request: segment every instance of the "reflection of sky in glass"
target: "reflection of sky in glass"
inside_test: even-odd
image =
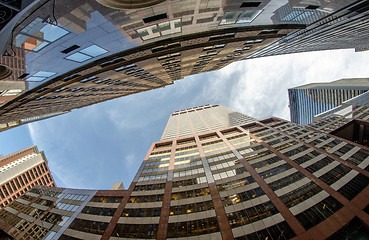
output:
[[[27,81],[38,81],[36,82],[42,81],[46,78],[42,77],[29,77],[28,76]]]
[[[50,72],[40,71],[36,73],[32,76],[39,77],[46,77],[44,78],[49,77],[55,74],[54,72]]]
[[[281,20],[284,21],[293,21],[297,22],[301,21],[310,16],[313,15],[313,12],[309,12],[294,10],[294,11],[290,13]]]
[[[67,34],[69,32],[59,27],[52,25],[48,24],[42,28],[41,31],[42,32],[44,33],[44,39],[48,41],[53,42]]]
[[[42,18],[37,18],[21,30],[21,33],[16,36],[16,47],[22,47],[28,50],[36,51],[36,52],[40,50],[46,46],[62,37],[69,33],[68,31],[60,27],[52,25],[42,22]]]
[[[96,45],[92,45],[92,46],[86,48],[78,52],[80,52],[86,54],[93,57],[96,57],[103,54],[107,52],[106,50]]]
[[[240,15],[238,20],[237,22],[238,24],[243,23],[249,23],[253,21],[262,11],[263,10],[248,10],[246,11]]]
[[[76,53],[75,53],[67,57],[66,58],[66,59],[71,60],[78,62],[82,62],[87,60],[91,58],[93,57],[91,57],[86,55],[78,52]]]
[[[44,42],[43,43],[39,45],[35,48],[34,49],[30,49],[28,50],[38,51],[49,44],[50,43]]]

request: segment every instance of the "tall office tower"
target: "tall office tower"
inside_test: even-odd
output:
[[[43,152],[39,152],[36,146],[32,146],[1,158],[0,159],[0,207],[2,208],[7,205],[32,188],[37,185],[54,186],[55,188],[55,184],[48,167],[46,158]]]
[[[286,23],[299,21],[308,18],[312,15],[311,10],[324,12],[328,14],[316,21],[312,21],[303,29],[290,34],[271,44],[251,54],[244,57],[243,59],[247,59],[284,54],[335,49],[346,49],[353,48],[359,51],[367,50],[369,46],[367,41],[368,37],[368,33],[363,29],[367,29],[369,25],[368,10],[368,0],[351,1],[346,6],[340,5],[346,1],[336,1],[332,2],[320,1],[303,1],[289,0],[291,7],[292,5],[291,15],[281,20]],[[300,10],[300,14],[292,13]]]
[[[342,103],[342,105],[320,114],[314,116],[314,123],[310,124],[310,126],[327,133],[332,133],[338,136],[349,140],[353,142],[358,143],[367,147],[369,146],[369,124],[367,123],[369,120],[369,91]]]
[[[271,44],[291,38],[312,24],[322,25],[320,20],[329,18],[325,4],[323,9],[302,9],[287,5],[287,1],[274,0],[246,1],[241,2],[216,0],[207,1],[199,0],[188,0],[185,4],[180,0],[154,1],[135,1],[139,6],[132,7],[129,3],[120,1],[119,9],[110,8],[90,0],[83,0],[70,2],[35,1],[22,12],[27,17],[16,24],[12,33],[6,36],[1,31],[0,36],[7,43],[4,49],[11,53],[11,49],[18,48],[26,50],[26,80],[30,89],[25,93],[6,103],[0,107],[0,123],[5,124],[40,115],[64,112],[120,97],[169,85],[175,81],[190,75],[218,70],[233,62],[241,60],[248,56],[252,56]],[[323,49],[328,45],[333,48],[362,47],[367,43],[366,39],[368,28],[351,27],[352,33],[343,26],[345,37],[338,37],[350,45],[335,44],[335,38],[322,40],[317,34],[313,36],[315,50]],[[334,3],[342,8],[356,1],[348,0]],[[350,18],[354,21],[365,13],[351,12]],[[101,1],[104,5],[117,1]],[[318,33],[325,32],[326,27]],[[366,21],[359,23],[365,26]],[[365,38],[364,45],[361,38]],[[305,47],[304,51],[311,50]]]
[[[215,106],[209,105],[194,108],[177,111],[174,112],[170,117],[161,139],[161,140],[165,140],[175,138],[180,138],[192,135],[198,135],[202,133],[207,132],[238,125],[242,125],[256,120],[250,117],[222,106],[216,105]]]
[[[357,78],[353,79],[343,79],[327,83],[314,83],[288,89],[291,121],[303,125],[309,124],[313,122],[313,118],[314,116],[339,106],[344,102],[369,90],[369,79],[365,78]]]
[[[303,126],[276,118],[267,118],[259,121],[217,105],[208,105],[174,112],[169,120],[161,141],[153,143],[131,184],[127,190],[80,190],[45,187],[36,187],[0,212],[0,228],[4,234],[20,239],[193,239],[343,239],[349,234],[356,233],[368,236],[366,228],[369,224],[369,148],[360,144],[321,130],[318,126],[313,127]],[[190,126],[181,124],[182,119],[186,119]],[[169,134],[169,129],[177,129],[175,134]],[[362,108],[368,116],[369,108]],[[328,115],[327,123],[333,119]],[[367,120],[359,120],[367,125]],[[349,129],[345,131],[349,136]]]

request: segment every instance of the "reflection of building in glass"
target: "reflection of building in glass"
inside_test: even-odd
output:
[[[289,103],[291,119],[292,122],[304,125],[309,124],[313,122],[313,117],[318,114],[339,106],[345,101],[365,92],[369,89],[369,79],[343,79],[327,83],[317,83],[309,84],[293,88],[288,90],[289,94]]]
[[[287,4],[277,9],[276,13],[272,18],[274,21],[279,22],[279,21],[287,23],[299,23],[310,24],[318,20],[327,15],[327,14],[321,11],[313,9],[305,8],[298,8],[292,7],[290,3],[287,3]]]
[[[366,31],[369,27],[368,8],[367,9],[368,2],[365,0],[353,1],[345,7],[342,7],[341,2],[333,2],[335,6],[331,8],[327,7],[318,8],[322,2],[321,6],[325,6],[324,1],[299,1],[303,6],[307,2],[316,2],[316,7],[309,5],[303,8],[299,7],[294,7],[290,9],[290,13],[286,15],[287,12],[281,13],[286,10],[285,6],[276,11],[281,16],[274,16],[273,20],[282,17],[281,22],[288,19],[292,22],[300,18],[303,22],[308,18],[314,16],[323,16],[317,21],[312,21],[307,25],[305,29],[292,33],[269,45],[245,57],[244,59],[293,53],[324,50],[335,49],[343,49],[354,48],[359,50],[368,48],[368,37],[369,33]],[[327,9],[335,9],[334,13],[326,14]],[[302,11],[298,18],[292,18],[296,13]],[[317,13],[316,15],[306,16],[311,12]],[[294,2],[290,5],[294,6]]]
[[[52,186],[56,187],[47,165],[47,161],[43,152],[39,152],[36,146],[34,146],[19,151],[1,158],[0,159],[0,208],[2,208],[19,197],[32,188],[37,185]]]
[[[153,143],[128,190],[79,190],[44,187],[36,187],[11,204],[0,211],[0,229],[12,237],[43,239],[229,239],[314,239],[346,237],[347,233],[358,232],[367,237],[369,195],[369,149],[357,143],[311,128],[276,118],[267,118],[260,121],[218,105],[205,105],[175,112],[171,115],[161,141]],[[336,118],[327,117],[325,124],[337,124]],[[369,108],[355,109],[369,117]]]
[[[8,77],[4,78],[0,80],[0,106],[15,98],[23,93],[27,89],[27,85],[24,80],[26,67],[25,64],[25,53],[23,49],[18,49],[18,48],[14,50],[16,54],[14,57],[4,56],[0,57],[0,64],[9,68]]]
[[[109,56],[93,62],[66,74],[54,78],[46,83],[27,92],[22,101],[17,100],[8,103],[3,107],[0,122],[8,122],[56,112],[63,112],[111,99],[165,86],[188,75],[217,70],[266,45],[293,31],[302,27],[302,25],[289,25],[265,26],[251,26],[205,31],[200,34],[193,34],[181,36],[157,43],[150,43]],[[89,47],[76,49],[71,56],[76,63],[84,57],[88,57],[99,50],[106,51],[98,46],[91,53],[87,51]],[[45,78],[56,73],[42,71],[29,75],[28,80]],[[39,111],[34,111],[35,107]]]

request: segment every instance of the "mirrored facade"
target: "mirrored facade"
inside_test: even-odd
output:
[[[6,63],[15,62],[11,59],[22,58],[22,69],[16,70],[17,65],[9,65],[13,70],[12,78],[25,83],[24,90],[12,89],[13,97],[4,101],[0,107],[0,122],[3,130],[25,123],[23,119],[38,118],[57,115],[79,108],[120,97],[165,86],[191,75],[220,69],[235,61],[248,58],[301,51],[324,50],[327,44],[333,49],[354,47],[364,49],[361,38],[366,38],[365,17],[365,7],[352,8],[353,1],[340,1],[332,5],[324,3],[303,7],[303,3],[275,0],[249,1],[192,0],[188,1],[136,1],[137,6],[120,1],[123,5],[119,7],[115,1],[58,1],[36,0],[25,6],[3,29],[0,36],[3,40],[0,46]],[[338,8],[346,9],[344,17],[337,17],[347,22],[349,12],[350,19],[360,19],[361,28],[348,27],[343,24],[326,31],[326,19],[337,19],[330,14],[337,14]],[[306,35],[315,42],[307,44],[312,48],[297,49],[291,39]],[[328,39],[318,38],[312,28],[317,24],[323,28],[320,33],[333,35]],[[342,38],[341,29],[349,29],[346,35],[351,35],[350,40]],[[335,38],[347,42],[352,45],[335,44]],[[284,50],[278,54],[274,49],[275,43]]]

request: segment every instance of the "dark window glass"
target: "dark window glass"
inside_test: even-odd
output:
[[[364,175],[359,173],[359,174],[347,183],[341,188],[337,191],[340,193],[345,197],[350,200],[351,200],[361,192],[369,183],[369,179],[368,177]]]
[[[297,215],[296,216],[296,217],[306,230],[307,230],[318,224],[326,219],[341,208],[342,204],[332,197],[330,196],[312,207],[308,209]]]

